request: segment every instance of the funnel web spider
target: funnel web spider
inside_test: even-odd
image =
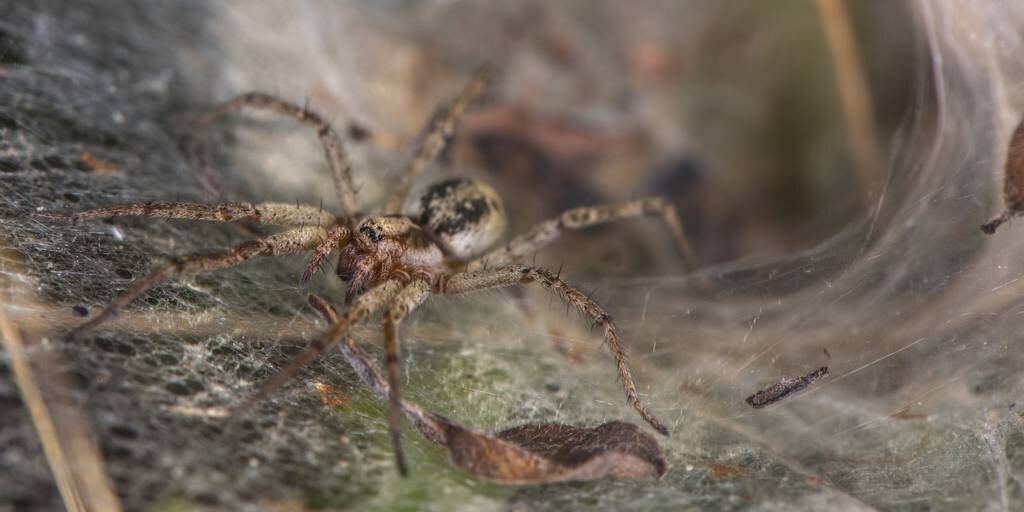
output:
[[[639,397],[616,326],[609,314],[590,298],[548,270],[516,263],[556,239],[562,232],[640,216],[657,216],[665,223],[678,248],[692,267],[693,255],[674,207],[663,198],[655,197],[612,204],[571,209],[488,252],[503,236],[507,223],[504,205],[495,190],[481,181],[453,177],[431,184],[419,198],[408,197],[413,181],[447,144],[461,115],[484,90],[495,72],[486,67],[480,69],[455,99],[435,116],[421,143],[388,195],[383,214],[363,213],[358,202],[342,140],[329,123],[313,111],[264,93],[247,93],[218,106],[199,119],[203,124],[244,108],[263,109],[285,116],[316,129],[339,194],[342,212],[337,217],[315,206],[271,202],[206,204],[178,202],[150,202],[120,205],[49,217],[77,221],[126,216],[229,222],[247,221],[285,227],[285,231],[246,242],[220,253],[176,257],[133,283],[104,310],[72,332],[73,337],[102,323],[157,283],[176,275],[198,273],[236,266],[254,257],[312,252],[301,280],[305,285],[336,251],[339,255],[335,274],[349,283],[344,309],[334,324],[262,386],[245,404],[256,404],[287,382],[298,370],[346,338],[351,328],[376,311],[382,311],[386,373],[389,386],[389,428],[399,472],[407,474],[400,438],[400,322],[433,294],[454,295],[533,282],[554,292],[603,330],[605,342],[613,357],[629,404],[659,433],[668,436],[668,429],[652,415]]]

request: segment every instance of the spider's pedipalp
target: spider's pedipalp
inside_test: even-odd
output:
[[[174,259],[147,275],[133,282],[132,286],[123,292],[100,313],[71,332],[69,338],[74,338],[98,325],[112,316],[144,292],[172,275],[203,272],[232,267],[240,264],[256,256],[273,256],[298,252],[311,249],[319,244],[326,236],[325,229],[312,226],[303,228],[297,228],[256,240],[244,242],[227,251],[208,255],[187,256]]]
[[[200,117],[198,122],[202,124],[208,123],[231,112],[247,107],[262,109],[284,115],[314,128],[322,145],[334,179],[342,209],[348,217],[356,216],[360,210],[352,182],[350,164],[340,137],[329,123],[321,116],[307,107],[301,107],[269,94],[257,92],[250,92],[223,103]]]
[[[490,270],[480,270],[456,274],[448,278],[445,284],[444,293],[451,294],[460,294],[480,290],[535,282],[556,293],[564,300],[604,329],[606,345],[614,358],[628,401],[646,422],[661,434],[668,436],[669,431],[647,408],[640,400],[617,329],[610,315],[589,297],[570,285],[548,270],[522,265],[511,265]]]
[[[347,241],[351,233],[348,228],[339,225],[334,227],[327,231],[327,235],[323,240],[314,250],[313,256],[309,260],[303,273],[300,279],[300,287],[305,288],[317,271],[319,271],[325,264],[329,255]]]

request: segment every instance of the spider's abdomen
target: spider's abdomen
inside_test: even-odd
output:
[[[480,254],[492,246],[502,237],[507,226],[507,219],[501,199],[493,188],[486,183],[465,178],[452,178],[430,184],[419,197],[406,205],[406,214],[435,237],[449,254],[460,259],[468,259]]]

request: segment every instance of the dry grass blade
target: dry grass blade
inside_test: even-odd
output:
[[[871,205],[876,197],[873,185],[881,182],[882,164],[871,97],[859,51],[852,31],[848,13],[841,0],[816,0],[816,6],[831,54],[851,147],[865,205]]]
[[[0,339],[7,354],[20,392],[30,414],[67,510],[74,511],[120,511],[122,508],[105,471],[99,451],[92,438],[84,418],[78,408],[71,402],[66,381],[51,370],[57,366],[58,356],[53,350],[47,350],[42,339],[27,333],[9,320],[0,308]]]
[[[70,511],[121,511],[122,507],[105,470],[104,464],[84,417],[72,399],[68,382],[56,369],[64,366],[59,353],[38,333],[43,331],[33,324],[39,316],[27,317],[16,323],[11,314],[15,311],[39,311],[42,307],[34,300],[29,287],[20,286],[0,275],[0,343],[8,360],[23,401],[29,413],[66,509]],[[19,257],[3,258],[4,246],[0,244],[0,271],[23,274],[22,261]]]

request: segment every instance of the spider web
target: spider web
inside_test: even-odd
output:
[[[839,222],[808,223],[810,232],[828,225],[830,235],[682,276],[662,254],[655,225],[575,237],[537,256],[539,265],[566,266],[569,280],[594,293],[623,329],[643,396],[674,433],[663,444],[672,468],[664,479],[509,488],[474,481],[447,464],[443,450],[405,429],[412,479],[400,482],[392,465],[383,405],[362,389],[339,357],[324,358],[238,425],[221,416],[322,329],[297,285],[303,258],[277,258],[161,284],[106,328],[76,344],[53,342],[88,416],[116,490],[128,509],[192,506],[227,510],[309,506],[358,509],[517,510],[594,509],[620,510],[885,508],[1014,509],[1024,501],[1020,391],[1021,245],[1013,222],[989,239],[976,229],[1000,204],[998,178],[1008,134],[1020,116],[1024,10],[1010,1],[915,1],[906,14],[916,51],[892,54],[913,57],[913,94],[893,135],[886,174],[871,205]],[[201,2],[0,2],[0,119],[0,281],[13,297],[4,307],[17,319],[41,319],[57,334],[79,322],[74,306],[95,310],[164,257],[226,248],[248,236],[232,226],[134,220],[53,226],[30,216],[37,211],[66,211],[141,200],[283,200],[336,207],[315,136],[289,123],[249,114],[201,131],[186,116],[243,90],[266,90],[300,102],[305,94],[322,112],[413,140],[422,119],[484,59],[506,66],[500,96],[531,99],[532,108],[555,115],[581,115],[597,126],[650,121],[658,152],[702,152],[710,169],[752,169],[758,145],[723,126],[761,116],[744,89],[705,76],[628,106],[628,117],[610,107],[626,88],[620,44],[634,34],[670,37],[698,70],[697,33],[715,42],[710,26],[743,25],[759,8],[714,2],[650,4],[650,13],[616,17],[614,3],[568,2],[545,10],[480,2],[294,3],[229,7]],[[526,293],[527,311],[513,295],[495,292],[430,302],[403,327],[406,396],[472,428],[493,431],[533,420],[594,425],[614,418],[639,423],[625,403],[597,336],[538,293]],[[7,366],[1,366],[0,502],[34,510],[62,508],[35,434]],[[596,202],[620,175],[599,171],[572,203],[533,207],[551,190],[503,187],[516,231],[562,207]],[[375,205],[402,155],[368,143],[351,146],[362,200]],[[828,365],[832,376],[777,406],[753,411],[743,400],[763,386]],[[585,96],[542,55],[559,54],[561,41],[572,41],[594,88]],[[207,141],[216,173],[211,177],[189,163],[178,142],[193,135]],[[696,229],[701,254],[727,254],[730,244]],[[380,357],[376,320],[355,332],[371,354]],[[320,275],[311,290],[336,299],[344,294],[336,279]],[[848,198],[835,196],[817,211],[826,219],[849,212]],[[350,396],[348,406],[324,406],[316,383]],[[626,262],[620,265],[579,255],[610,245]],[[762,43],[780,35],[757,24],[749,40]],[[721,171],[727,189],[744,188],[743,177]],[[769,61],[760,71],[773,77],[792,71]],[[849,185],[840,178],[821,178],[833,193]]]

